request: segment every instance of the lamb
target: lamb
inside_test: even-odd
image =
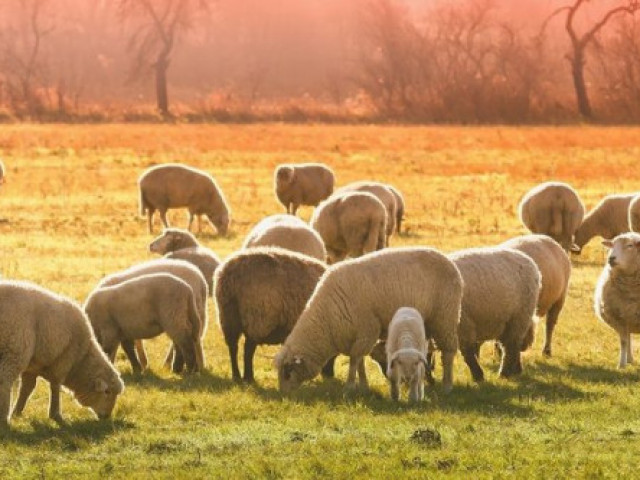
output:
[[[238,252],[227,259],[218,270],[215,277],[215,293],[220,323],[229,352],[233,379],[238,382],[241,378],[237,358],[239,337],[244,335],[244,382],[254,382],[253,358],[257,345],[266,344],[281,344],[290,332],[326,268],[323,263],[307,256],[281,249],[260,247]]]
[[[135,265],[125,270],[108,275],[101,280],[96,288],[115,285],[139,276],[156,273],[169,273],[183,280],[192,288],[198,314],[201,321],[201,339],[205,335],[208,323],[206,304],[206,299],[208,295],[207,283],[201,272],[192,264],[182,260],[172,259],[157,259]],[[169,366],[173,362],[173,370],[177,372],[181,371],[183,364],[183,359],[180,351],[176,351],[174,357],[174,349],[170,348],[165,361],[165,366]],[[139,362],[143,371],[148,363],[142,342],[139,340],[134,343],[139,356]]]
[[[165,272],[135,277],[112,286],[103,286],[90,293],[83,306],[89,318],[97,339],[110,360],[114,362],[118,347],[121,343],[135,373],[140,373],[142,368],[137,358],[134,347],[134,339],[152,338],[166,332],[186,362],[187,372],[200,371],[204,368],[204,357],[201,341],[201,324],[194,298],[193,290],[187,283],[176,276]]]
[[[38,375],[44,378],[50,383],[49,417],[60,424],[65,424],[60,409],[60,389],[63,385],[72,392],[80,404],[91,409],[100,418],[109,418],[117,398],[125,389],[119,374],[103,353],[97,342],[87,318],[77,304],[68,299],[30,283],[4,280],[0,282],[0,429],[9,429],[12,384],[19,376],[21,380],[18,400],[13,411],[14,416],[20,416],[35,386]]]
[[[631,333],[640,333],[640,318],[638,314],[640,307],[640,234],[632,232],[619,235],[612,240],[603,240],[603,245],[610,249],[607,261],[597,283],[594,298],[594,308],[597,316],[611,327],[618,333],[620,340],[620,354],[618,367],[622,369],[633,362]]]
[[[424,398],[424,380],[426,371],[429,367],[425,356],[426,350],[426,344],[424,322],[421,315],[416,309],[409,307],[402,307],[396,311],[389,325],[386,346],[386,356],[388,360],[387,369],[387,375],[390,384],[391,396],[394,400],[398,401],[400,384],[403,380],[408,382],[410,386],[409,401],[418,402]]]
[[[426,338],[434,339],[442,354],[444,392],[451,392],[453,379],[453,362],[458,346],[457,332],[462,296],[462,279],[456,266],[442,254],[430,248],[395,248],[373,253],[332,266],[324,274],[296,324],[275,358],[280,391],[287,393],[298,387],[301,383],[316,376],[329,359],[339,353],[350,355],[349,375],[346,386],[349,391],[355,388],[355,376],[358,371],[360,387],[366,389],[368,385],[363,359],[371,350],[379,339],[385,337],[389,322],[399,307],[411,305],[423,316]]]
[[[522,223],[533,233],[548,235],[558,242],[566,251],[577,251],[578,247],[574,243],[574,236],[583,219],[584,213],[584,206],[577,193],[569,184],[558,182],[547,182],[539,185],[529,191],[522,199],[519,206],[519,213]]]
[[[571,273],[571,263],[568,257],[560,245],[552,239],[543,235],[527,235],[514,238],[501,244],[501,247],[510,248],[520,251],[530,257],[536,264],[541,274],[541,286],[535,314],[539,317],[546,316],[546,336],[543,348],[543,354],[550,357],[552,353],[551,347],[553,332],[567,295]]]
[[[266,247],[270,246],[283,248],[291,251],[298,252],[319,260],[324,261],[327,254],[323,241],[319,234],[303,221],[297,217],[289,215],[272,215],[261,220],[248,234],[242,247],[244,249],[261,246]]]
[[[521,373],[520,352],[529,348],[533,341],[534,327],[533,318],[540,289],[540,272],[531,258],[521,252],[508,248],[490,247],[462,250],[448,255],[458,268],[464,282],[461,316],[458,331],[460,350],[470,370],[474,380],[479,382],[484,379],[484,373],[478,362],[479,348],[484,341],[495,339],[499,340],[503,349],[500,377],[508,377]]]
[[[168,259],[175,259],[187,261],[197,267],[203,275],[207,284],[209,295],[213,294],[213,276],[216,269],[221,262],[218,256],[210,249],[199,244],[194,235],[185,230],[174,228],[167,228],[149,244],[149,251],[155,253],[162,255]]]
[[[617,194],[606,196],[587,214],[575,234],[575,242],[576,248],[573,252],[579,254],[584,246],[595,236],[600,236],[605,239],[612,239],[621,233],[625,233],[630,230],[629,219],[630,204],[636,194]]]
[[[288,214],[295,215],[300,205],[316,206],[323,200],[329,197],[333,191],[335,178],[333,172],[328,166],[318,163],[304,163],[302,164],[282,164],[277,166],[274,173],[274,187],[276,195],[281,204],[285,207]]]
[[[351,183],[340,188],[334,193],[337,195],[349,192],[367,192],[376,196],[382,203],[385,209],[387,215],[386,220],[386,239],[385,246],[389,246],[389,238],[396,228],[397,210],[396,198],[393,192],[389,186],[381,183],[370,181],[361,181]]]
[[[400,191],[394,186],[389,184],[387,186],[394,196],[396,203],[396,230],[399,235],[401,232],[401,225],[404,218],[405,209],[405,205],[404,198]]]
[[[384,206],[377,197],[367,192],[352,192],[339,195],[334,195],[320,204],[313,214],[310,222],[313,229],[317,231],[324,242],[327,254],[327,262],[331,264],[341,261],[348,255],[355,257],[384,248],[386,231],[386,214]]]
[[[177,164],[164,164],[149,168],[138,179],[139,190],[140,212],[142,216],[147,212],[149,233],[153,232],[153,215],[157,209],[160,213],[160,217],[165,228],[169,227],[166,215],[168,208],[174,208],[187,207],[189,212],[188,228],[190,232],[194,216],[198,215],[200,227],[200,215],[204,214],[221,235],[227,235],[230,219],[230,212],[223,194],[216,182],[208,173],[188,166]]]
[[[628,227],[629,231],[640,232],[640,195],[634,195],[631,200],[629,205],[627,219],[628,217]],[[624,233],[623,231],[619,233]]]

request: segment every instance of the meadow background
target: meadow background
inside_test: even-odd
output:
[[[488,381],[476,386],[459,355],[456,362],[454,391],[442,396],[439,380],[418,408],[391,402],[383,375],[372,362],[367,363],[373,393],[344,399],[345,357],[338,361],[337,381],[315,380],[287,399],[277,393],[277,379],[270,358],[278,349],[261,347],[256,354],[256,386],[235,385],[231,380],[227,350],[216,320],[215,304],[209,304],[210,324],[205,343],[207,372],[182,378],[160,367],[168,341],[164,337],[148,342],[151,370],[135,378],[122,352],[116,361],[127,386],[110,421],[99,422],[64,393],[61,407],[71,426],[62,429],[47,419],[48,385],[40,381],[23,417],[12,421],[13,433],[0,439],[0,478],[106,477],[111,478],[373,478],[461,476],[487,477],[635,477],[640,431],[637,366],[617,371],[618,340],[611,330],[596,319],[592,305],[593,290],[606,255],[598,240],[594,240],[575,258],[570,293],[555,332],[553,359],[542,358],[542,322],[533,349],[524,354],[524,374],[516,380],[497,379],[497,363],[489,346],[484,347],[481,361]],[[571,182],[589,209],[605,194],[639,189],[640,128],[580,126],[568,127],[439,127],[311,125],[24,125],[0,127],[0,155],[7,168],[7,181],[0,189],[0,276],[29,280],[81,302],[103,275],[153,257],[146,248],[152,238],[138,212],[136,179],[145,168],[158,163],[180,161],[203,169],[215,176],[233,210],[230,235],[220,239],[207,225],[199,240],[224,258],[239,247],[249,228],[264,216],[283,211],[273,195],[272,172],[279,162],[321,161],[334,168],[338,186],[362,178],[394,183],[406,198],[406,233],[391,238],[392,246],[429,245],[448,252],[465,247],[491,245],[525,232],[515,214],[518,201],[531,186],[550,179]],[[173,211],[169,217],[175,226],[186,226],[186,211]],[[302,216],[308,220],[312,209],[302,208]]]

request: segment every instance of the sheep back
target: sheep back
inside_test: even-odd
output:
[[[585,217],[575,234],[575,243],[580,251],[593,237],[598,236],[607,239],[612,239],[618,235],[629,231],[629,214],[630,204],[636,194],[617,194],[605,196]]]
[[[277,199],[290,213],[290,206],[293,205],[293,215],[299,205],[307,205],[314,206],[331,195],[334,187],[334,173],[328,166],[318,163],[305,163],[301,164],[283,164],[276,167],[274,174],[274,187]]]

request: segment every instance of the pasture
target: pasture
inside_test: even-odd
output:
[[[277,377],[270,360],[277,348],[259,347],[256,357],[255,387],[232,383],[227,350],[216,322],[215,304],[209,304],[210,324],[205,343],[208,372],[184,378],[162,369],[167,337],[147,342],[151,370],[136,378],[121,351],[116,362],[127,385],[110,421],[100,422],[63,393],[61,410],[71,425],[62,429],[47,418],[48,386],[41,380],[22,418],[12,420],[13,431],[0,439],[0,478],[152,477],[157,478],[289,478],[510,477],[635,477],[640,434],[638,366],[617,371],[618,339],[611,329],[597,320],[592,307],[594,286],[605,259],[605,250],[595,238],[574,261],[570,293],[554,334],[554,358],[544,359],[541,353],[544,325],[540,323],[534,347],[523,355],[524,375],[514,380],[499,380],[492,347],[485,344],[481,361],[488,381],[475,385],[460,355],[456,359],[454,391],[442,396],[439,367],[436,388],[427,388],[425,402],[417,408],[391,402],[383,375],[370,359],[367,366],[373,393],[345,399],[342,389],[346,374],[346,358],[337,360],[337,381],[315,380],[285,399],[277,392]],[[405,195],[407,207],[404,235],[391,237],[392,246],[429,245],[447,252],[466,247],[494,244],[525,232],[516,216],[516,204],[529,187],[552,178],[573,184],[589,210],[604,194],[639,190],[640,129],[584,127],[491,127],[297,126],[273,124],[202,126],[176,125],[7,125],[0,127],[0,155],[7,168],[7,181],[0,189],[0,276],[29,280],[81,302],[103,275],[151,257],[145,219],[138,215],[136,179],[151,164],[179,161],[210,171],[221,186],[233,211],[229,236],[220,239],[207,224],[198,239],[224,257],[239,247],[251,226],[265,215],[282,211],[273,194],[272,171],[279,162],[322,161],[334,169],[338,185],[366,177],[395,184]],[[169,217],[174,226],[186,226],[186,212],[173,210]],[[302,206],[300,215],[307,220],[312,209]],[[156,218],[155,233],[162,231]]]

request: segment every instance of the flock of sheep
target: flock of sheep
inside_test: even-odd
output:
[[[172,342],[164,363],[175,372],[199,372],[207,366],[201,343],[207,329],[207,296],[215,297],[219,322],[229,353],[233,380],[254,382],[253,357],[258,344],[283,344],[274,361],[281,391],[287,393],[320,373],[331,378],[338,353],[350,357],[346,389],[369,388],[363,358],[369,354],[388,376],[392,399],[399,399],[401,383],[409,383],[409,400],[419,402],[424,396],[424,380],[433,383],[434,353],[440,350],[444,392],[453,389],[453,362],[459,350],[475,381],[482,381],[485,375],[478,361],[480,345],[493,340],[501,356],[500,376],[509,377],[522,372],[520,354],[534,343],[534,316],[547,317],[543,354],[551,356],[553,331],[566,298],[571,271],[569,251],[577,252],[597,234],[611,250],[595,293],[595,312],[620,334],[620,368],[632,361],[630,333],[640,332],[640,234],[626,232],[640,228],[640,201],[632,195],[608,196],[586,216],[579,195],[566,183],[550,182],[539,185],[526,194],[520,205],[520,218],[531,233],[495,246],[462,250],[447,255],[428,247],[389,248],[390,237],[401,229],[405,205],[401,193],[391,185],[375,182],[356,182],[334,190],[334,173],[322,164],[280,165],[274,173],[275,194],[288,212],[265,218],[250,231],[241,249],[222,262],[214,252],[200,244],[190,231],[170,227],[166,217],[167,209],[188,207],[190,230],[194,217],[205,216],[222,236],[228,232],[231,211],[214,178],[202,171],[176,163],[150,167],[138,180],[141,214],[147,214],[149,233],[153,230],[153,214],[158,211],[165,229],[148,247],[163,258],[141,263],[103,278],[81,306],[31,283],[0,280],[0,427],[8,428],[11,415],[20,415],[40,375],[51,384],[49,417],[62,424],[59,395],[61,385],[69,389],[81,404],[90,408],[100,417],[108,417],[125,386],[113,364],[118,347],[122,346],[135,374],[148,367],[143,341],[166,332]],[[294,215],[301,205],[316,206],[309,225]],[[11,388],[20,377],[19,397],[11,413]],[[239,338],[244,337],[243,374],[237,362]],[[4,182],[4,168],[0,162],[0,183]]]

